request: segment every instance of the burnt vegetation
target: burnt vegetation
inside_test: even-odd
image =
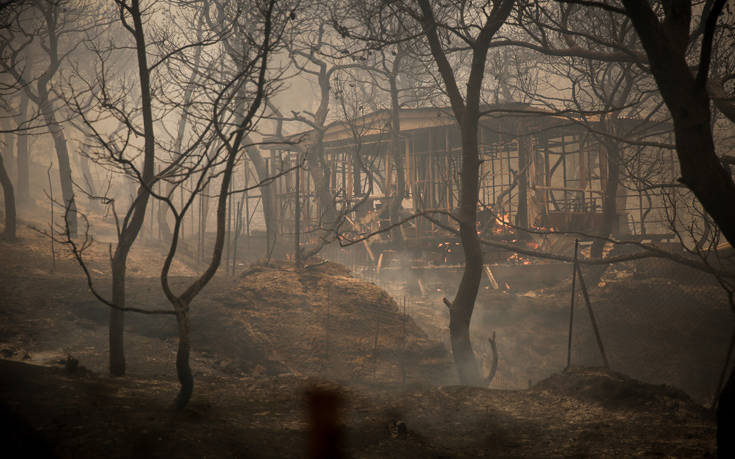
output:
[[[11,457],[360,457],[735,456],[735,181],[735,9],[727,0],[498,0],[484,1],[135,0],[0,0],[0,403],[2,454]]]

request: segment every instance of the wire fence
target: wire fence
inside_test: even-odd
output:
[[[651,383],[672,385],[684,390],[701,403],[711,403],[718,389],[733,331],[733,318],[725,292],[711,274],[662,258],[650,258],[601,266],[578,265],[575,270],[572,263],[534,264],[523,266],[492,266],[481,284],[472,328],[473,342],[478,359],[487,371],[492,359],[487,337],[498,331],[499,367],[491,387],[514,389],[523,388],[569,366],[607,366],[611,369]],[[381,265],[363,247],[354,246],[347,249],[333,249],[324,253],[325,258],[346,265],[356,277],[381,287],[394,297],[405,315],[423,328],[429,338],[443,342],[448,351],[448,312],[441,301],[442,296],[453,298],[462,267],[429,267],[396,265],[398,257]],[[388,330],[400,315],[391,314],[363,326],[373,328],[377,337],[370,353],[375,373],[395,382],[405,380],[406,364],[401,371],[397,362],[408,357],[396,357],[395,344],[381,341],[380,330]],[[450,369],[450,374],[431,382],[456,382]]]
[[[593,269],[580,267],[577,272],[580,280],[591,279],[596,283],[591,286],[578,284],[570,295],[570,312],[577,311],[569,328],[568,363],[574,366],[602,366],[652,382],[672,385],[683,389],[702,403],[713,403],[721,386],[724,369],[729,368],[728,356],[733,332],[733,317],[725,291],[710,274],[661,258],[653,258],[630,263],[612,264],[599,278]]]

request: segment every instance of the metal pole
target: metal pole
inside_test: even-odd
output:
[[[573,329],[574,309],[574,305],[576,293],[576,278],[577,268],[578,246],[578,240],[575,239],[574,253],[573,260],[573,273],[572,286],[570,308],[569,330],[568,339],[568,343],[567,362],[565,370],[569,369],[571,362],[571,357],[572,335]]]
[[[603,361],[606,368],[610,367],[601,339],[598,327],[594,316],[589,298],[582,274],[580,266],[576,263],[576,268],[579,275],[580,284],[588,311],[593,329],[594,331],[599,350],[600,350]]]
[[[301,212],[300,205],[300,157],[297,156],[297,165],[295,183],[295,211],[294,220],[295,224],[294,239],[294,256],[296,267],[301,269],[302,265],[300,246],[300,216]]]
[[[401,367],[401,378],[402,386],[406,384],[406,327],[406,323],[408,318],[407,313],[407,308],[406,297],[404,294],[403,299],[403,304],[402,327],[402,344]]]

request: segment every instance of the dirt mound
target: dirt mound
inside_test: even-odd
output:
[[[217,292],[211,305],[203,306],[192,315],[194,346],[205,351],[225,356],[231,361],[223,363],[234,371],[274,374],[287,373],[324,376],[346,381],[372,379],[383,382],[416,381],[443,382],[450,373],[448,354],[439,340],[431,340],[383,289],[354,278],[344,266],[333,263],[320,263],[300,269],[287,263],[253,265],[241,275],[231,291]]]
[[[609,410],[639,410],[644,409],[656,411],[685,407],[695,413],[705,417],[706,411],[682,391],[667,385],[655,385],[642,382],[616,372],[603,368],[575,367],[563,373],[553,375],[537,383],[533,389],[570,397],[589,403],[596,403]]]
[[[303,457],[309,430],[304,401],[305,393],[315,388],[310,378],[286,377],[237,378],[212,376],[197,378],[195,395],[187,411],[174,413],[169,408],[178,388],[174,379],[93,376],[70,374],[65,369],[34,366],[0,359],[0,414],[13,424],[0,433],[7,457],[43,457],[47,444],[54,457],[105,457],[110,459],[133,457]],[[328,388],[338,390],[348,404],[342,418],[346,457],[660,457],[714,457],[716,427],[712,418],[695,417],[687,409],[611,411],[594,402],[585,402],[563,394],[537,390],[507,391],[455,386],[384,388],[357,385],[341,389],[330,384]],[[19,453],[14,455],[13,445],[18,445]]]

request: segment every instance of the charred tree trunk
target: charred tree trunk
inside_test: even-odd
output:
[[[16,148],[17,158],[16,160],[17,168],[16,172],[17,176],[16,184],[17,198],[17,202],[22,206],[26,204],[30,201],[30,184],[29,186],[30,177],[29,137],[22,133],[17,135]],[[18,117],[16,119],[19,126],[26,121],[30,99],[25,94],[21,94],[21,100]]]
[[[488,50],[493,36],[506,20],[514,4],[513,0],[497,1],[471,44],[472,50],[472,60],[464,99],[458,86],[455,73],[448,60],[438,35],[436,19],[429,0],[419,0],[421,26],[448,94],[454,115],[460,127],[462,140],[462,156],[460,198],[459,209],[457,216],[465,260],[465,266],[455,299],[450,305],[450,338],[460,383],[479,386],[482,382],[470,339],[470,324],[482,272],[483,258],[476,227],[479,192],[479,168],[478,135],[480,112],[480,97]]]
[[[150,195],[149,191],[154,182],[155,139],[153,123],[149,68],[147,62],[146,45],[140,9],[138,0],[133,0],[128,10],[132,19],[133,25],[132,31],[135,40],[138,63],[143,121],[144,143],[144,154],[142,176],[142,180],[128,212],[129,218],[126,218],[126,225],[122,228],[118,237],[118,243],[112,259],[113,287],[113,302],[116,306],[121,308],[125,307],[126,262],[130,250],[138,235],[143,223]],[[125,364],[123,334],[124,330],[124,312],[113,307],[110,314],[109,330],[110,358],[110,371],[112,375],[120,376],[125,373]]]
[[[157,210],[157,214],[156,218],[159,226],[158,231],[161,239],[165,241],[169,240],[171,236],[171,230],[168,224],[167,215],[168,217],[168,211],[167,207],[163,205],[159,205]],[[170,196],[172,191],[172,186],[166,181],[164,185],[165,189],[164,196]]]
[[[76,237],[77,233],[77,217],[72,178],[72,174],[66,138],[63,129],[56,118],[55,111],[49,99],[49,94],[43,79],[38,82],[38,91],[39,105],[43,118],[47,125],[53,140],[58,161],[63,202],[65,209],[65,219],[72,237]]]
[[[116,308],[110,308],[109,325],[109,370],[111,375],[116,376],[124,376],[126,369],[126,364],[124,350],[124,312]],[[126,288],[126,259],[127,253],[118,249],[111,262],[112,272],[112,300],[113,304],[119,307],[124,307],[126,303],[125,286]]]
[[[479,175],[479,165],[477,135],[477,114],[468,113],[460,122],[462,141],[462,169],[459,210],[460,234],[464,253],[465,265],[462,277],[454,300],[450,309],[450,338],[455,362],[461,383],[477,385],[482,381],[470,340],[470,324],[482,274],[483,262],[482,250],[476,230]]]
[[[209,184],[207,183],[204,194],[200,194],[200,210],[199,233],[199,247],[197,255],[197,263],[201,263],[206,247],[207,224],[209,212]]]
[[[320,89],[320,104],[315,114],[313,126],[316,133],[316,139],[307,152],[306,161],[309,166],[320,207],[319,223],[322,229],[330,233],[337,220],[336,204],[330,184],[331,171],[324,155],[323,139],[326,120],[328,114],[331,89],[331,76],[334,68],[327,70],[326,62],[316,61],[320,67],[318,78]]]
[[[677,153],[682,176],[679,180],[690,189],[707,212],[717,224],[730,245],[735,247],[735,186],[729,172],[724,168],[716,154],[711,126],[710,103],[707,87],[712,45],[716,24],[726,0],[715,0],[707,16],[701,19],[705,25],[697,72],[694,76],[689,67],[687,53],[692,15],[692,6],[690,2],[664,3],[665,20],[661,22],[648,3],[635,0],[621,0],[646,52],[654,78],[673,119]],[[732,434],[735,423],[735,368],[721,394],[717,412],[718,430],[718,456],[731,458],[735,453],[735,438]]]
[[[330,177],[331,173],[328,165],[324,157],[324,151],[322,141],[322,133],[318,133],[318,139],[307,154],[307,161],[314,183],[315,190],[319,201],[320,212],[319,219],[319,224],[323,231],[330,232],[336,223],[337,217],[335,202],[330,185]]]
[[[3,191],[5,210],[5,224],[2,237],[6,240],[11,241],[15,241],[16,237],[16,229],[17,225],[15,197],[13,186],[5,168],[2,154],[0,154],[0,181]]]
[[[391,106],[391,154],[396,170],[396,182],[390,204],[390,219],[392,225],[397,225],[400,219],[400,211],[405,194],[405,175],[404,168],[405,154],[403,142],[401,142],[400,106],[398,96],[398,90],[396,78],[396,73],[397,65],[394,61],[394,70],[389,79],[390,84]],[[402,241],[402,235],[400,228],[396,227],[392,233],[393,241]]]
[[[622,0],[625,7],[646,51],[656,83],[673,118],[676,146],[682,176],[679,180],[691,190],[705,209],[717,223],[728,242],[735,247],[735,193],[735,183],[716,155],[710,121],[710,100],[706,90],[707,72],[709,65],[708,58],[705,66],[701,64],[696,78],[691,72],[686,57],[691,9],[690,4],[667,10],[667,20],[662,24],[646,2],[638,2],[634,0]],[[711,14],[715,18],[707,18],[707,29],[713,29],[719,12]],[[725,1],[716,1],[720,12]],[[705,44],[700,59],[705,59]]]
[[[186,407],[193,393],[194,382],[189,363],[190,353],[190,322],[189,309],[192,301],[210,281],[218,269],[222,259],[225,238],[226,222],[230,187],[235,163],[247,131],[252,127],[252,122],[264,97],[267,64],[270,49],[271,21],[275,1],[271,0],[265,13],[264,36],[260,55],[261,63],[258,75],[256,96],[247,112],[240,121],[232,143],[226,142],[227,158],[217,201],[216,220],[217,224],[216,235],[211,261],[201,276],[192,282],[181,295],[177,296],[172,292],[168,279],[170,268],[177,250],[181,225],[191,202],[195,195],[191,196],[188,204],[184,206],[182,213],[175,213],[175,223],[172,241],[161,272],[161,283],[164,293],[175,309],[179,331],[179,342],[176,363],[180,389],[175,402],[175,408],[180,410]]]
[[[732,438],[735,431],[735,370],[730,375],[727,382],[719,395],[719,401],[716,412],[717,426],[717,435],[718,457],[735,457],[735,439]]]
[[[78,156],[79,156],[79,166],[81,170],[83,178],[87,188],[87,192],[88,192],[90,196],[89,203],[91,209],[99,210],[99,201],[93,197],[98,196],[94,178],[89,167],[89,160],[85,153],[81,152]]]
[[[194,381],[190,366],[190,319],[188,311],[188,304],[179,303],[175,305],[178,328],[178,336],[179,340],[178,344],[176,360],[176,366],[177,376],[180,383],[180,389],[175,400],[175,408],[178,410],[185,408],[189,401],[193,392],[194,385]]]

